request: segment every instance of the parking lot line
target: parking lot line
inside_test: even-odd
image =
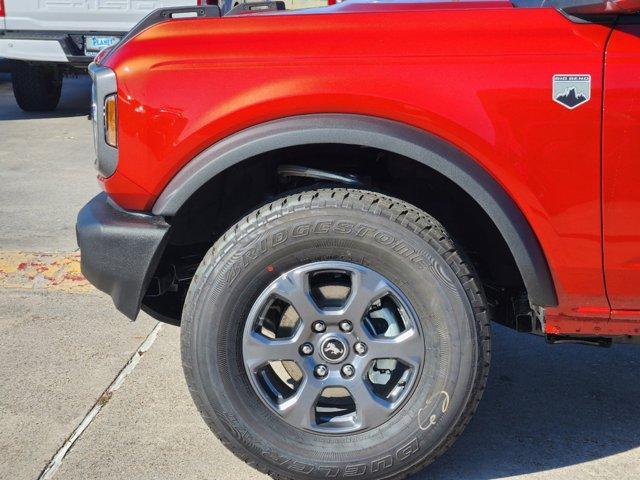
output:
[[[70,436],[52,458],[38,478],[38,480],[46,480],[51,479],[59,468],[64,458],[75,442],[76,442],[102,409],[109,401],[115,392],[121,387],[127,376],[133,372],[142,357],[154,343],[163,325],[159,321],[131,357],[125,366],[98,399],[92,408],[83,419]]]

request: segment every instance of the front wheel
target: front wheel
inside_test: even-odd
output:
[[[182,325],[182,358],[188,385],[201,414],[215,434],[242,460],[277,479],[365,478],[370,479],[402,478],[429,463],[454,442],[472,416],[487,380],[490,351],[489,321],[484,294],[473,269],[436,219],[409,204],[387,196],[359,190],[325,189],[288,196],[257,210],[228,231],[205,256],[192,281],[185,304]]]

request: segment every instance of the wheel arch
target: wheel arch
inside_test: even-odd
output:
[[[558,302],[554,283],[545,255],[532,228],[513,200],[490,174],[471,157],[446,141],[427,132],[405,124],[377,117],[345,114],[316,114],[289,117],[260,124],[241,131],[213,145],[197,156],[178,172],[159,196],[153,207],[153,214],[171,217],[205,184],[227,169],[257,155],[288,147],[322,143],[357,145],[381,149],[415,160],[443,175],[471,196],[493,221],[512,254],[532,303],[541,306],[556,306]]]

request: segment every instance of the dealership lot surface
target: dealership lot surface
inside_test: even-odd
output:
[[[98,191],[92,164],[92,139],[88,114],[89,81],[83,77],[66,82],[60,109],[53,114],[29,115],[19,111],[13,99],[8,75],[0,75],[0,479],[36,479],[95,405],[102,407],[70,449],[52,478],[69,479],[105,478],[116,479],[182,478],[187,479],[265,479],[231,455],[204,425],[193,406],[182,375],[179,354],[179,328],[161,326],[144,314],[133,324],[115,311],[109,298],[90,287],[78,275],[74,223],[77,210]],[[551,479],[640,477],[640,417],[637,412],[640,395],[640,347],[620,346],[605,350],[581,346],[549,346],[534,337],[515,338],[517,334],[496,326],[494,330],[493,363],[488,388],[477,414],[458,444],[416,479],[482,479],[505,478]],[[148,349],[117,391],[102,395],[145,341]]]

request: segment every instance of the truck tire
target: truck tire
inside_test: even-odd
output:
[[[350,189],[321,189],[288,196],[265,205],[239,222],[211,247],[195,273],[187,295],[182,320],[181,345],[184,371],[192,397],[208,426],[235,455],[253,467],[278,479],[315,479],[334,478],[401,479],[425,466],[446,450],[461,433],[475,411],[486,383],[490,357],[490,324],[484,292],[471,264],[436,220],[414,206],[382,194]]]
[[[26,62],[16,62],[12,72],[12,80],[14,95],[17,103],[22,110],[30,112],[42,112],[55,110],[60,100],[62,84],[62,75],[57,67],[50,65],[33,65]]]

